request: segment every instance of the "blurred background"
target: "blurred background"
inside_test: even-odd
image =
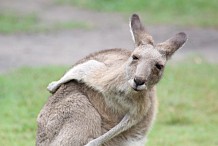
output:
[[[155,125],[148,138],[147,146],[181,146],[185,145],[190,146],[203,146],[207,145],[214,146],[218,146],[217,132],[218,134],[218,98],[218,54],[218,0],[182,0],[99,0],[0,0],[0,108],[0,145],[15,146],[26,146],[35,145],[36,121],[37,115],[50,94],[45,90],[48,83],[61,77],[66,70],[79,59],[92,52],[104,49],[115,48],[124,48],[133,49],[134,46],[131,37],[128,24],[129,18],[133,13],[139,14],[148,31],[153,37],[156,43],[164,41],[180,31],[184,31],[188,36],[188,43],[174,55],[166,69],[165,76],[158,86],[158,91],[160,107]]]

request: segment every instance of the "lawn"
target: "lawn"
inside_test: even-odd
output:
[[[27,15],[18,15],[14,13],[10,12],[11,13],[7,12],[0,12],[0,32],[3,33],[10,33],[15,32],[28,31],[32,30],[37,22],[37,19],[36,15],[31,14]]]
[[[153,0],[155,1],[147,0],[56,0],[56,5],[64,4],[102,12],[102,11],[115,13],[116,12],[124,14],[124,16],[129,17],[133,13],[139,13],[141,17],[142,17],[146,24],[165,25],[173,25],[188,26],[209,27],[218,28],[217,9],[218,11],[218,1],[216,0],[167,0]],[[0,11],[0,33],[9,34],[13,33],[28,32],[44,32],[57,31],[67,29],[83,29],[92,28],[91,24],[84,22],[77,22],[73,21],[63,22],[55,22],[51,24],[46,24],[41,21],[37,14],[20,14],[16,12],[10,11]]]
[[[156,122],[148,138],[148,142],[147,146],[206,146],[218,146],[218,141],[217,137],[218,129],[218,115],[217,117],[218,109],[218,97],[217,99],[218,91],[217,89],[218,85],[218,65],[205,63],[197,64],[191,61],[188,63],[184,63],[170,64],[166,69],[163,79],[158,86],[159,106],[159,111]],[[1,106],[0,115],[1,119],[0,120],[0,145],[5,146],[31,146],[35,144],[36,122],[37,115],[49,96],[49,93],[45,90],[48,83],[59,78],[67,69],[66,67],[49,66],[51,67],[31,68],[25,67],[11,72],[8,74],[4,74],[0,75],[0,108]]]
[[[65,4],[70,4],[74,6],[78,6],[84,8],[86,8],[98,11],[115,12],[120,12],[129,15],[136,12],[140,13],[144,18],[142,19],[146,21],[146,24],[150,23],[153,24],[168,24],[173,25],[171,24],[191,26],[212,27],[218,27],[217,11],[218,9],[218,0],[55,0],[60,3]]]
[[[15,33],[28,32],[43,32],[58,31],[66,29],[88,29],[92,27],[90,24],[83,22],[72,21],[60,22],[55,22],[51,24],[46,24],[40,21],[40,20],[37,15],[33,14],[27,14],[23,15],[18,13],[18,14],[14,12],[0,12],[0,33],[7,34]]]

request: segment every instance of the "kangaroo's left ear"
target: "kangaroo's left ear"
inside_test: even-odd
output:
[[[153,45],[153,41],[154,43],[152,36],[146,32],[145,28],[141,22],[139,16],[137,14],[133,14],[130,19],[130,24],[129,22],[130,30],[131,34],[134,42],[136,46],[144,45],[148,44]]]
[[[181,32],[177,34],[171,38],[162,43],[157,44],[155,48],[158,50],[159,50],[160,53],[166,56],[167,59],[169,59],[174,53],[176,51],[183,46],[187,39],[187,35],[183,32]]]

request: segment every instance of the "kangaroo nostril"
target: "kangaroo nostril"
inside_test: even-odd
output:
[[[142,85],[145,83],[145,80],[144,80],[140,78],[134,78],[134,81],[137,86]]]

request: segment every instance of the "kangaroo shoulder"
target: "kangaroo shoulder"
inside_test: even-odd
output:
[[[131,52],[130,50],[126,49],[114,48],[116,49],[109,49],[96,52],[89,55],[82,59],[77,62],[76,63],[75,65],[83,63],[89,60],[95,60],[100,62],[104,62],[106,64],[110,64],[112,60],[114,63],[114,61],[121,60],[121,61],[123,60],[127,61],[125,60],[130,56]]]

